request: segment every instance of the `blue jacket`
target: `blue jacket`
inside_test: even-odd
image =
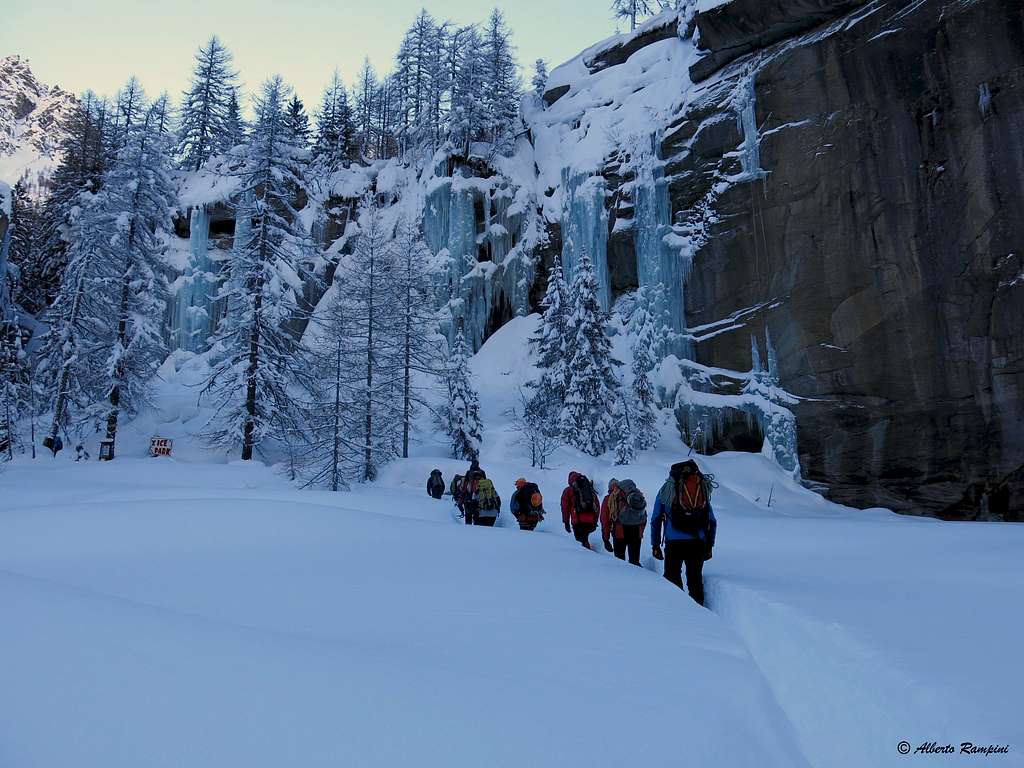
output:
[[[651,540],[652,546],[661,547],[664,528],[664,540],[669,541],[698,539],[707,543],[710,548],[714,546],[717,529],[717,522],[709,499],[708,503],[709,519],[708,528],[699,532],[696,536],[677,530],[672,526],[669,513],[671,502],[666,502],[662,500],[674,498],[675,491],[674,480],[668,479],[657,495],[651,519]]]

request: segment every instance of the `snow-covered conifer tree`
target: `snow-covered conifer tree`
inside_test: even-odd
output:
[[[531,83],[533,91],[539,98],[542,97],[546,89],[548,78],[547,62],[543,59],[536,59],[534,66],[534,74]]]
[[[225,299],[231,310],[220,324],[213,342],[217,358],[202,394],[215,402],[217,409],[209,438],[216,444],[241,447],[242,460],[251,459],[256,448],[268,437],[287,442],[302,434],[302,408],[295,391],[310,387],[309,371],[289,323],[301,315],[300,259],[309,246],[292,205],[299,185],[297,149],[288,139],[286,106],[290,92],[279,76],[266,81],[256,102],[256,120],[247,150],[240,196],[243,216],[251,221],[247,239],[237,244],[230,263],[230,274],[218,298]]]
[[[218,145],[218,152],[226,152],[235,147],[246,143],[246,134],[247,128],[244,118],[242,117],[237,88],[232,87],[227,106],[224,127],[224,132]]]
[[[645,289],[640,290],[631,324],[634,335],[632,370],[633,377],[632,390],[632,404],[634,409],[633,428],[637,449],[644,450],[655,447],[659,441],[658,412],[654,389],[650,379],[650,373],[658,364],[655,356],[658,343],[657,323],[651,314],[644,296]]]
[[[379,83],[375,72],[368,58],[364,58],[364,63],[354,86],[354,107],[355,139],[357,158],[371,158],[376,155],[378,127],[377,122],[379,109],[378,100]]]
[[[488,118],[484,96],[486,85],[486,66],[484,41],[475,25],[458,30],[452,40],[453,61],[452,66],[454,73],[452,87],[450,125],[450,137],[458,152],[468,154],[470,144],[483,138]]]
[[[116,440],[119,413],[123,410],[133,415],[144,398],[148,383],[162,360],[165,352],[161,331],[167,291],[161,272],[161,258],[165,248],[161,236],[171,228],[169,213],[175,201],[175,190],[170,177],[170,136],[161,130],[166,104],[158,100],[126,128],[124,145],[107,175],[97,208],[106,217],[100,224],[110,230],[109,254],[116,276],[109,285],[94,286],[94,290],[109,291],[111,331],[105,368],[109,383],[107,396],[109,403],[106,420],[106,440]]]
[[[570,292],[572,308],[568,323],[568,384],[562,421],[563,434],[567,442],[592,455],[599,456],[608,449],[615,433],[615,425],[611,411],[617,399],[618,385],[613,368],[615,363],[611,351],[611,342],[606,330],[608,320],[607,313],[602,309],[598,296],[599,289],[590,257],[585,251],[580,257]]]
[[[217,36],[213,37],[195,53],[195,61],[190,87],[184,94],[181,108],[178,152],[182,167],[189,170],[199,170],[222,144],[224,137],[231,134],[229,123],[230,104],[234,94],[237,75],[232,68],[232,57]]]
[[[402,414],[399,385],[400,369],[396,345],[398,318],[395,311],[395,260],[394,229],[371,194],[367,194],[361,204],[352,254],[342,257],[334,279],[336,288],[341,293],[346,318],[346,331],[349,341],[346,353],[346,365],[358,374],[359,380],[353,391],[351,412],[360,431],[361,458],[357,480],[368,481],[375,479],[379,465],[395,456]]]
[[[329,171],[334,171],[342,167],[348,159],[352,159],[353,145],[353,124],[352,112],[347,93],[339,72],[335,69],[330,83],[324,91],[317,117],[317,126],[313,149],[313,159]]]
[[[560,256],[556,255],[548,273],[547,290],[542,301],[543,315],[538,335],[531,340],[537,351],[537,366],[541,372],[541,378],[532,385],[534,392],[525,411],[538,423],[559,424],[569,379],[569,369],[567,355],[569,340],[569,314],[571,310],[568,287],[563,276]]]
[[[479,398],[470,378],[469,364],[470,358],[463,328],[461,324],[449,353],[446,367],[448,392],[447,415],[447,430],[451,443],[453,457],[469,460],[478,459],[482,440],[482,424],[480,419]]]
[[[511,33],[500,10],[495,8],[488,19],[483,35],[484,81],[484,106],[487,116],[487,137],[502,151],[509,151],[515,136],[521,87],[514,45],[511,40]]]

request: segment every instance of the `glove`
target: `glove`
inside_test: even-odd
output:
[[[606,551],[611,552],[613,551],[613,547],[611,543],[606,539],[605,539],[603,543],[604,543],[604,547]]]
[[[708,561],[712,559],[712,549],[711,547],[707,547],[704,559],[706,561]]]
[[[657,546],[652,546],[652,554],[655,559],[660,561],[664,559],[664,556],[661,547]]]
[[[571,534],[572,532],[571,527],[569,523],[565,523],[565,529],[566,533]]]

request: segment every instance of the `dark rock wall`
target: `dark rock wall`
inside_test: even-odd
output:
[[[759,304],[779,304],[754,316],[740,332],[716,336],[696,346],[700,363],[742,370],[750,368],[749,336],[768,326],[778,351],[783,387],[806,399],[796,408],[803,477],[828,487],[831,498],[856,506],[886,506],[900,511],[960,518],[1024,519],[1024,7],[1019,0],[927,0],[871,4],[849,13],[846,20],[879,9],[832,35],[806,33],[804,42],[784,41],[735,63],[667,136],[665,155],[674,156],[672,193],[675,215],[685,215],[727,165],[739,137],[728,106],[713,100],[755,65],[756,118],[761,130],[761,162],[767,178],[732,186],[713,201],[717,217],[708,243],[697,253],[687,289],[687,322],[692,328]],[[747,45],[751,19],[733,23]],[[740,0],[719,12],[743,13]],[[717,43],[724,51],[732,45],[726,31]]]

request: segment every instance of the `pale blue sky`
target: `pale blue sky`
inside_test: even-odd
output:
[[[352,82],[365,54],[379,71],[389,70],[401,36],[422,6],[435,16],[461,23],[484,20],[495,4],[505,12],[527,77],[532,71],[532,61],[541,56],[554,66],[617,30],[609,12],[610,0],[431,0],[422,3],[416,0],[293,0],[57,0],[6,0],[0,19],[0,57],[15,53],[29,58],[34,72],[42,81],[78,93],[88,88],[109,96],[133,73],[151,95],[167,89],[176,101],[186,84],[195,48],[216,32],[231,50],[244,87],[251,92],[266,76],[280,72],[312,110],[335,65],[339,67],[346,83]]]

